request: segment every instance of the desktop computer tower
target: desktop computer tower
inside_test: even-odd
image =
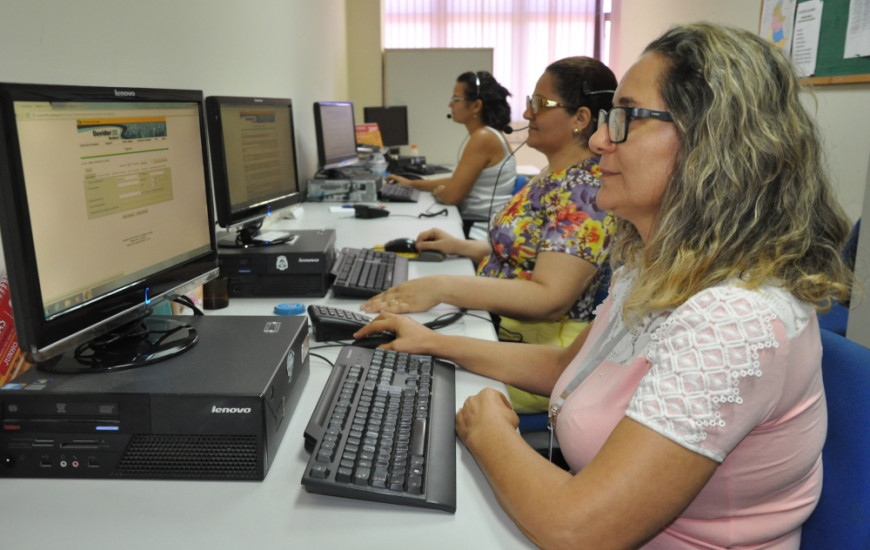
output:
[[[31,369],[0,388],[0,413],[3,419],[0,434],[0,477],[240,480],[261,480],[265,478],[308,377],[309,370],[307,317],[222,316],[210,315],[184,318],[198,333],[198,342],[188,351],[159,363],[117,372],[74,374],[53,374]],[[76,360],[65,355],[60,362]]]
[[[324,297],[331,283],[331,270],[336,259],[335,241],[336,237],[334,229],[294,230],[295,239],[287,243],[264,246],[236,247],[220,247],[219,252],[220,275],[228,279],[228,297]]]

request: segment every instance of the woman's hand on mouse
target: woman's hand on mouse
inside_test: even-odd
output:
[[[457,238],[442,230],[437,228],[433,228],[422,232],[418,235],[415,243],[418,251],[427,250],[434,250],[439,251],[445,254],[461,254],[461,248],[466,240]]]
[[[438,337],[438,334],[410,317],[386,313],[382,313],[370,323],[363,327],[354,334],[355,339],[363,338],[370,335],[386,331],[394,333],[397,338],[379,347],[385,349],[411,353],[434,354],[434,350],[437,346],[433,344],[433,339]]]
[[[441,290],[446,282],[443,276],[435,275],[409,280],[391,288],[386,291],[371,298],[360,306],[360,310],[369,313],[388,312],[395,313],[406,313],[426,311],[443,301]]]

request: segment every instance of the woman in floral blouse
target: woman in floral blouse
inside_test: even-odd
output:
[[[595,129],[598,109],[610,109],[616,80],[611,70],[598,61],[587,57],[572,57],[553,62],[537,82],[534,95],[528,98],[524,116],[529,122],[528,145],[546,155],[549,166],[520,191],[492,219],[489,241],[461,240],[435,229],[421,233],[416,240],[419,250],[433,249],[470,258],[478,264],[478,277],[440,275],[411,280],[372,298],[362,306],[363,311],[403,313],[426,310],[440,303],[489,311],[500,316],[504,335],[522,334],[522,341],[568,345],[592,317],[593,300],[602,278],[600,267],[604,264],[614,227],[613,218],[597,206],[595,200],[599,187],[598,158],[589,150],[588,141]]]

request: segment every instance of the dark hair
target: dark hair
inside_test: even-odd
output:
[[[545,70],[555,78],[555,88],[561,99],[566,105],[565,110],[572,114],[582,107],[588,107],[592,114],[592,122],[581,132],[580,137],[584,142],[588,141],[597,128],[597,118],[599,110],[603,109],[608,110],[612,108],[613,93],[617,85],[617,79],[611,70],[599,60],[584,56],[578,56],[561,59],[552,63]],[[599,93],[606,91],[610,93]]]
[[[482,112],[483,124],[500,130],[509,124],[511,120],[511,110],[506,98],[512,94],[504,87],[487,71],[470,71],[461,74],[456,81],[465,85],[466,99],[470,101],[481,100],[483,105]]]

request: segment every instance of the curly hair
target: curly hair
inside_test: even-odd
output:
[[[644,52],[663,56],[668,64],[658,83],[660,93],[675,122],[680,138],[678,160],[663,196],[658,219],[647,243],[642,242],[636,229],[624,220],[620,220],[611,260],[639,269],[640,274],[625,304],[626,319],[636,319],[648,312],[678,306],[703,289],[735,278],[750,290],[770,281],[821,310],[848,296],[853,276],[839,254],[851,227],[831,188],[823,163],[822,147],[815,122],[799,100],[800,87],[791,63],[771,44],[750,32],[706,23],[674,27],[648,45]]]
[[[480,99],[483,105],[482,112],[482,120],[485,125],[501,130],[511,122],[511,110],[506,97],[511,96],[510,92],[495,79],[492,74],[486,71],[468,71],[460,75],[456,81],[465,85],[466,99],[473,101]]]
[[[598,60],[590,57],[582,56],[577,56],[560,59],[547,66],[545,72],[553,76],[556,91],[566,105],[562,107],[571,115],[582,107],[587,107],[591,112],[593,121],[582,130],[578,137],[583,147],[587,146],[589,140],[597,128],[597,116],[600,109],[609,110],[612,106],[613,93],[617,86],[617,80],[611,69]]]

